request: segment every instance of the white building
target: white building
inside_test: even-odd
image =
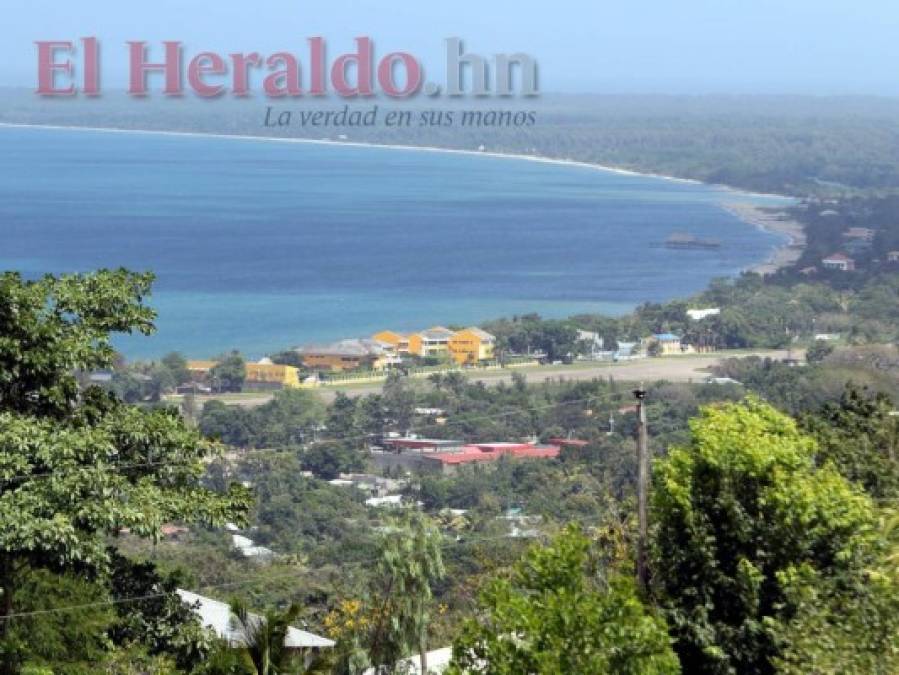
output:
[[[426,660],[428,673],[425,675],[439,675],[447,669],[452,659],[452,647],[445,647],[440,649],[430,651],[426,653]],[[396,672],[408,675],[421,675],[420,655],[415,655],[399,661],[396,665]],[[368,668],[362,675],[376,675],[375,668]]]
[[[181,589],[177,589],[177,593],[183,602],[188,605],[199,618],[203,627],[211,630],[220,638],[226,641],[229,646],[236,648],[246,646],[246,635],[233,615],[228,604]],[[297,651],[302,657],[307,666],[320,650],[334,648],[335,641],[289,626],[284,644],[287,648]],[[250,614],[248,618],[250,622],[258,622],[262,620],[258,615]]]
[[[689,318],[695,321],[699,321],[711,316],[720,315],[720,308],[704,308],[702,309],[688,309],[686,312]]]

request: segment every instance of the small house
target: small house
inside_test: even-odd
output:
[[[829,270],[835,270],[844,272],[853,271],[855,270],[855,260],[846,255],[838,252],[822,259],[821,263],[823,268]]]

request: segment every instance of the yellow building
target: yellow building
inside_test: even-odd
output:
[[[649,346],[656,344],[658,345],[658,354],[663,356],[680,354],[685,353],[686,349],[679,336],[669,333],[662,333],[654,335],[644,342]]]
[[[494,336],[476,327],[471,327],[454,333],[448,340],[447,347],[453,359],[460,365],[473,364],[494,359],[495,353],[495,346],[496,340]]]
[[[390,343],[376,339],[345,339],[329,345],[317,346],[313,345],[300,348],[296,350],[306,368],[319,371],[341,371],[365,369],[370,370],[382,370],[399,362],[399,358]]]
[[[294,366],[275,364],[266,358],[257,363],[245,363],[245,387],[261,389],[275,389],[296,388],[300,387],[299,369]]]
[[[409,353],[410,350],[408,337],[390,330],[385,330],[376,334],[371,338],[375,341],[391,345],[397,354]]]
[[[188,360],[186,366],[194,381],[205,381],[208,377],[209,373],[219,362],[212,360]]]
[[[448,343],[454,332],[442,326],[436,326],[409,336],[409,352],[420,357],[439,357],[449,352]]]

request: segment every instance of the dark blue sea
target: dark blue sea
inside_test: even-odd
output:
[[[732,202],[779,203],[775,198],[755,197],[709,186],[517,159],[396,149],[159,134],[0,127],[0,267],[34,275],[123,266],[157,273],[151,304],[158,310],[158,333],[150,338],[128,337],[116,342],[128,357],[152,357],[174,349],[199,358],[237,347],[252,357],[303,343],[366,335],[380,329],[413,330],[436,324],[470,324],[497,317],[532,312],[555,318],[581,312],[623,313],[641,302],[670,299],[702,290],[713,277],[732,275],[766,258],[781,239],[743,222],[721,207]],[[720,250],[672,251],[658,245],[676,231],[722,241]]]

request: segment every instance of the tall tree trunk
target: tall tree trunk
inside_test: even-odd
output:
[[[420,665],[421,675],[428,675],[427,654],[427,638],[428,628],[423,616],[424,612],[422,606],[422,611],[420,615],[420,630],[419,637]]]

